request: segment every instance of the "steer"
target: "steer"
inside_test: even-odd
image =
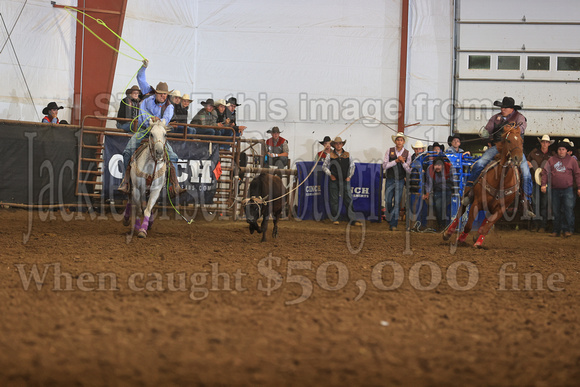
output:
[[[273,239],[277,237],[278,231],[277,224],[281,214],[282,209],[285,203],[285,198],[281,197],[287,192],[280,177],[270,174],[263,173],[253,179],[249,188],[249,198],[244,199],[242,203],[245,207],[245,211],[246,219],[249,224],[249,228],[251,235],[255,231],[262,234],[262,242],[266,242],[266,235],[268,224],[268,218],[271,213],[274,218],[274,226],[272,234]],[[261,216],[263,218],[261,226],[257,224]]]

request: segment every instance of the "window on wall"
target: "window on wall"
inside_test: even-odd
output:
[[[580,57],[558,57],[557,60],[557,70],[560,71],[580,71]]]
[[[498,56],[498,70],[519,70],[520,68],[520,57],[518,56]]]
[[[539,71],[543,70],[546,71],[550,69],[550,57],[546,56],[529,56],[528,58],[527,65],[527,69],[530,70]]]
[[[471,55],[469,56],[468,65],[468,69],[482,69],[489,70],[491,66],[491,57],[488,55]]]

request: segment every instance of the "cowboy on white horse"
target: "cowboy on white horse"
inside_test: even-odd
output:
[[[118,188],[119,192],[130,193],[130,161],[132,156],[139,146],[143,138],[148,137],[149,133],[147,130],[151,122],[155,122],[161,119],[166,127],[173,116],[174,111],[174,107],[167,98],[169,91],[167,83],[161,81],[155,89],[147,83],[145,76],[145,70],[148,64],[148,60],[144,60],[143,65],[140,69],[137,76],[137,80],[142,91],[151,96],[144,98],[140,105],[141,114],[138,119],[139,129],[131,138],[123,152],[124,167],[126,171],[123,180]],[[166,143],[167,152],[172,165],[170,172],[170,180],[169,195],[176,196],[185,191],[179,184],[176,173],[176,165],[178,158],[170,145]]]

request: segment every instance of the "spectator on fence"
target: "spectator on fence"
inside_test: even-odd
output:
[[[126,90],[126,97],[122,99],[119,108],[117,117],[120,118],[130,119],[132,121],[117,121],[116,126],[118,129],[122,129],[126,132],[130,132],[135,119],[139,116],[140,112],[139,111],[140,96],[141,92],[139,86],[133,85],[131,88]]]
[[[271,166],[275,166],[279,169],[287,168],[289,150],[288,141],[280,136],[280,130],[278,127],[274,127],[266,132],[272,136],[266,142],[267,153],[266,158],[266,165]]]
[[[451,197],[453,189],[453,184],[451,170],[451,164],[446,162],[441,158],[437,158],[432,165],[428,168],[424,194],[423,195],[423,200],[428,203],[430,198],[433,206],[438,226],[438,231],[443,231],[448,225],[450,218],[449,210],[451,202]]]
[[[421,196],[421,183],[424,174],[423,169],[423,162],[427,162],[424,158],[420,158],[419,155],[425,151],[424,144],[418,140],[412,147],[415,153],[411,157],[411,169],[408,194],[410,195],[409,201],[411,212],[411,219],[410,226],[412,231],[421,231],[426,225],[426,205]]]
[[[362,224],[356,220],[353,208],[351,186],[350,182],[355,170],[355,166],[354,159],[342,148],[346,142],[341,137],[337,137],[329,144],[334,148],[324,160],[322,168],[325,174],[329,176],[329,194],[331,215],[330,217],[335,225],[339,224],[340,211],[339,206],[339,198],[342,198],[343,203],[346,208],[349,221],[353,223],[356,227]]]
[[[396,231],[398,223],[402,196],[405,184],[406,174],[411,172],[410,166],[411,160],[410,152],[403,148],[407,137],[402,133],[398,133],[391,137],[396,147],[389,148],[385,154],[383,162],[383,168],[386,174],[385,193],[385,205],[386,217],[391,231]]]
[[[535,181],[533,193],[534,202],[536,206],[535,211],[537,215],[534,219],[532,227],[532,231],[545,232],[548,218],[548,194],[541,191],[541,174],[545,164],[554,153],[548,149],[555,142],[547,135],[543,135],[542,138],[538,138],[540,145],[531,151],[527,158],[528,165],[533,176],[535,176]]]
[[[325,136],[323,140],[318,142],[325,148],[323,150],[317,153],[317,160],[324,160],[330,153],[332,151],[330,143],[331,143],[331,139],[329,136]]]
[[[174,104],[174,115],[172,119],[173,122],[186,124],[188,119],[188,109],[190,104],[192,100],[188,94],[184,94],[181,98],[180,104]],[[191,127],[187,127],[188,134],[196,134],[195,128]],[[174,132],[178,132],[182,133],[185,126],[177,126]]]
[[[457,134],[452,135],[454,136],[449,136],[448,138],[448,142],[449,148],[444,152],[448,153],[453,154],[470,155],[470,153],[468,150],[467,152],[460,148],[461,143],[461,139],[459,135]]]
[[[215,102],[214,106],[217,118],[216,121],[218,126],[225,128],[216,130],[216,135],[220,135],[227,138],[225,141],[232,142],[232,138],[235,132],[229,128],[233,129],[233,124],[230,119],[226,117],[227,103],[224,99],[220,99]],[[220,147],[223,149],[230,149],[230,145],[222,144]]]
[[[411,162],[413,162],[421,153],[425,152],[425,145],[419,140],[417,140],[414,145],[411,146],[414,152],[414,153],[411,157]]]
[[[578,188],[580,185],[580,168],[576,160],[569,156],[568,152],[571,148],[570,144],[566,142],[560,142],[557,146],[557,155],[550,157],[544,166],[542,175],[541,188],[542,192],[546,193],[550,185],[552,204],[552,209],[554,217],[552,237],[558,237],[561,232],[564,237],[570,237],[574,230],[574,223],[573,214],[575,201],[574,190],[574,182]],[[580,197],[580,189],[577,189],[576,194]]]
[[[444,145],[441,144],[437,142],[435,142],[432,146],[432,150],[433,152],[440,153],[444,152],[445,148]]]
[[[574,143],[567,138],[566,138],[561,141],[569,143],[571,148],[568,152],[569,155],[576,160],[578,160],[577,156],[574,153]]]
[[[41,123],[46,123],[59,124],[58,114],[58,110],[65,108],[63,106],[59,106],[54,102],[50,102],[42,111],[42,113],[46,116],[42,119]]]
[[[234,97],[230,97],[227,101],[226,108],[227,106],[226,114],[226,118],[228,118],[233,125],[234,130],[236,130],[236,135],[238,136],[242,136],[243,132],[246,128],[246,126],[238,126],[237,124],[236,107],[242,105],[237,103],[237,99]]]
[[[217,125],[217,115],[213,108],[215,103],[213,99],[210,98],[205,101],[199,102],[203,106],[192,119],[190,123],[194,125],[215,126]],[[197,134],[206,135],[216,135],[216,129],[210,128],[202,128],[196,127],[195,129]]]
[[[157,86],[153,88],[149,85],[146,79],[145,71],[148,65],[148,60],[144,60],[142,66],[138,72],[137,78],[141,91],[147,91],[148,96],[144,98],[140,104],[140,113],[138,117],[138,130],[131,138],[128,143],[123,152],[123,157],[125,172],[124,177],[118,189],[121,192],[130,193],[130,162],[131,158],[139,146],[142,140],[148,136],[147,126],[149,126],[150,120],[154,122],[161,120],[167,127],[174,113],[174,108],[167,97],[169,92],[168,85],[164,82],[159,82]],[[165,143],[170,162],[170,179],[169,195],[176,196],[185,191],[181,188],[177,179],[176,170],[176,165],[178,158],[169,143]],[[155,94],[150,94],[152,90]]]

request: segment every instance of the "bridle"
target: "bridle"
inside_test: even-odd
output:
[[[504,168],[509,164],[511,163],[512,155],[512,151],[516,150],[517,149],[521,149],[523,155],[523,140],[521,146],[514,147],[506,151],[506,155],[508,156],[508,161],[510,161],[503,166]],[[510,130],[506,132],[504,139],[504,143],[511,144],[509,137],[512,133],[513,130],[518,128],[518,127],[514,125]],[[514,141],[518,141],[517,136],[516,134],[515,137]]]

